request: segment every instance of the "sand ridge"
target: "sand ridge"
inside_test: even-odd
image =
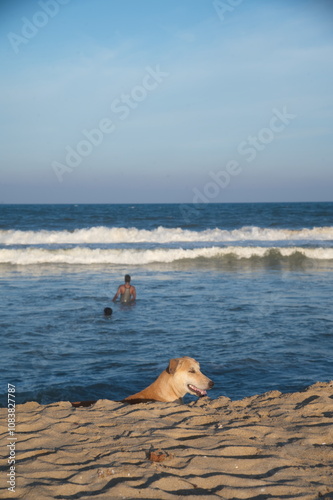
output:
[[[7,438],[6,409],[1,409],[1,445],[5,466],[1,468],[1,483],[0,498],[7,499],[42,500],[55,499],[68,500],[115,499],[119,498],[176,499],[185,497],[203,499],[208,498],[265,500],[270,499],[333,499],[333,382],[324,383],[318,382],[300,393],[284,394],[274,391],[236,401],[223,397],[213,400],[206,397],[188,405],[172,403],[149,403],[131,406],[107,400],[99,400],[91,407],[75,408],[67,401],[42,406],[33,401],[16,407],[17,428],[16,467],[17,477],[15,494],[6,490],[6,442]]]

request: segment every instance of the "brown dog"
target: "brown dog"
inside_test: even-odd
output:
[[[201,373],[199,364],[195,359],[188,357],[179,358],[171,359],[168,366],[150,386],[135,394],[127,397],[124,401],[133,404],[148,401],[154,401],[171,402],[179,400],[182,401],[183,396],[188,393],[201,397],[207,395],[206,391],[212,388],[215,383]]]

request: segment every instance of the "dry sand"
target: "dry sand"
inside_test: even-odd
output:
[[[6,448],[8,433],[6,425],[1,428],[2,461],[0,498],[9,499],[40,500],[54,499],[69,500],[134,498],[171,499],[184,498],[264,499],[333,499],[333,383],[316,383],[305,391],[292,394],[282,394],[276,391],[232,402],[223,396],[215,400],[204,398],[188,405],[180,405],[173,403],[153,403],[131,406],[102,399],[89,408],[73,408],[69,402],[61,402],[44,406],[32,402],[17,406],[16,493],[8,492],[6,482],[8,452]],[[2,424],[6,423],[7,411],[1,409]]]

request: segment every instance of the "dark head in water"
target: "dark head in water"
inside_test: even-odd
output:
[[[107,316],[111,316],[113,312],[112,308],[108,307],[104,308],[104,315]]]

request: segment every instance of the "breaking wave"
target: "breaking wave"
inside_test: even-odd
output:
[[[251,226],[233,230],[211,229],[200,231],[185,230],[180,228],[171,228],[159,227],[153,230],[146,230],[134,228],[109,228],[101,226],[82,229],[77,229],[73,231],[50,231],[44,230],[36,231],[0,230],[0,245],[6,246],[11,245],[28,245],[95,244],[102,243],[106,244],[129,243],[155,243],[159,244],[189,242],[206,242],[259,241],[318,241],[333,240],[333,227],[318,227],[293,230],[289,229],[276,229]]]
[[[238,246],[218,247],[213,246],[208,248],[184,249],[180,248],[176,249],[150,249],[146,250],[136,249],[95,249],[79,247],[64,249],[25,248],[19,249],[0,249],[0,264],[24,265],[45,264],[65,264],[96,265],[100,264],[117,265],[143,265],[155,263],[170,263],[182,260],[207,259],[218,259],[233,258],[239,260],[243,259],[292,258],[296,256],[316,260],[333,260],[333,248],[274,247],[242,247]]]

